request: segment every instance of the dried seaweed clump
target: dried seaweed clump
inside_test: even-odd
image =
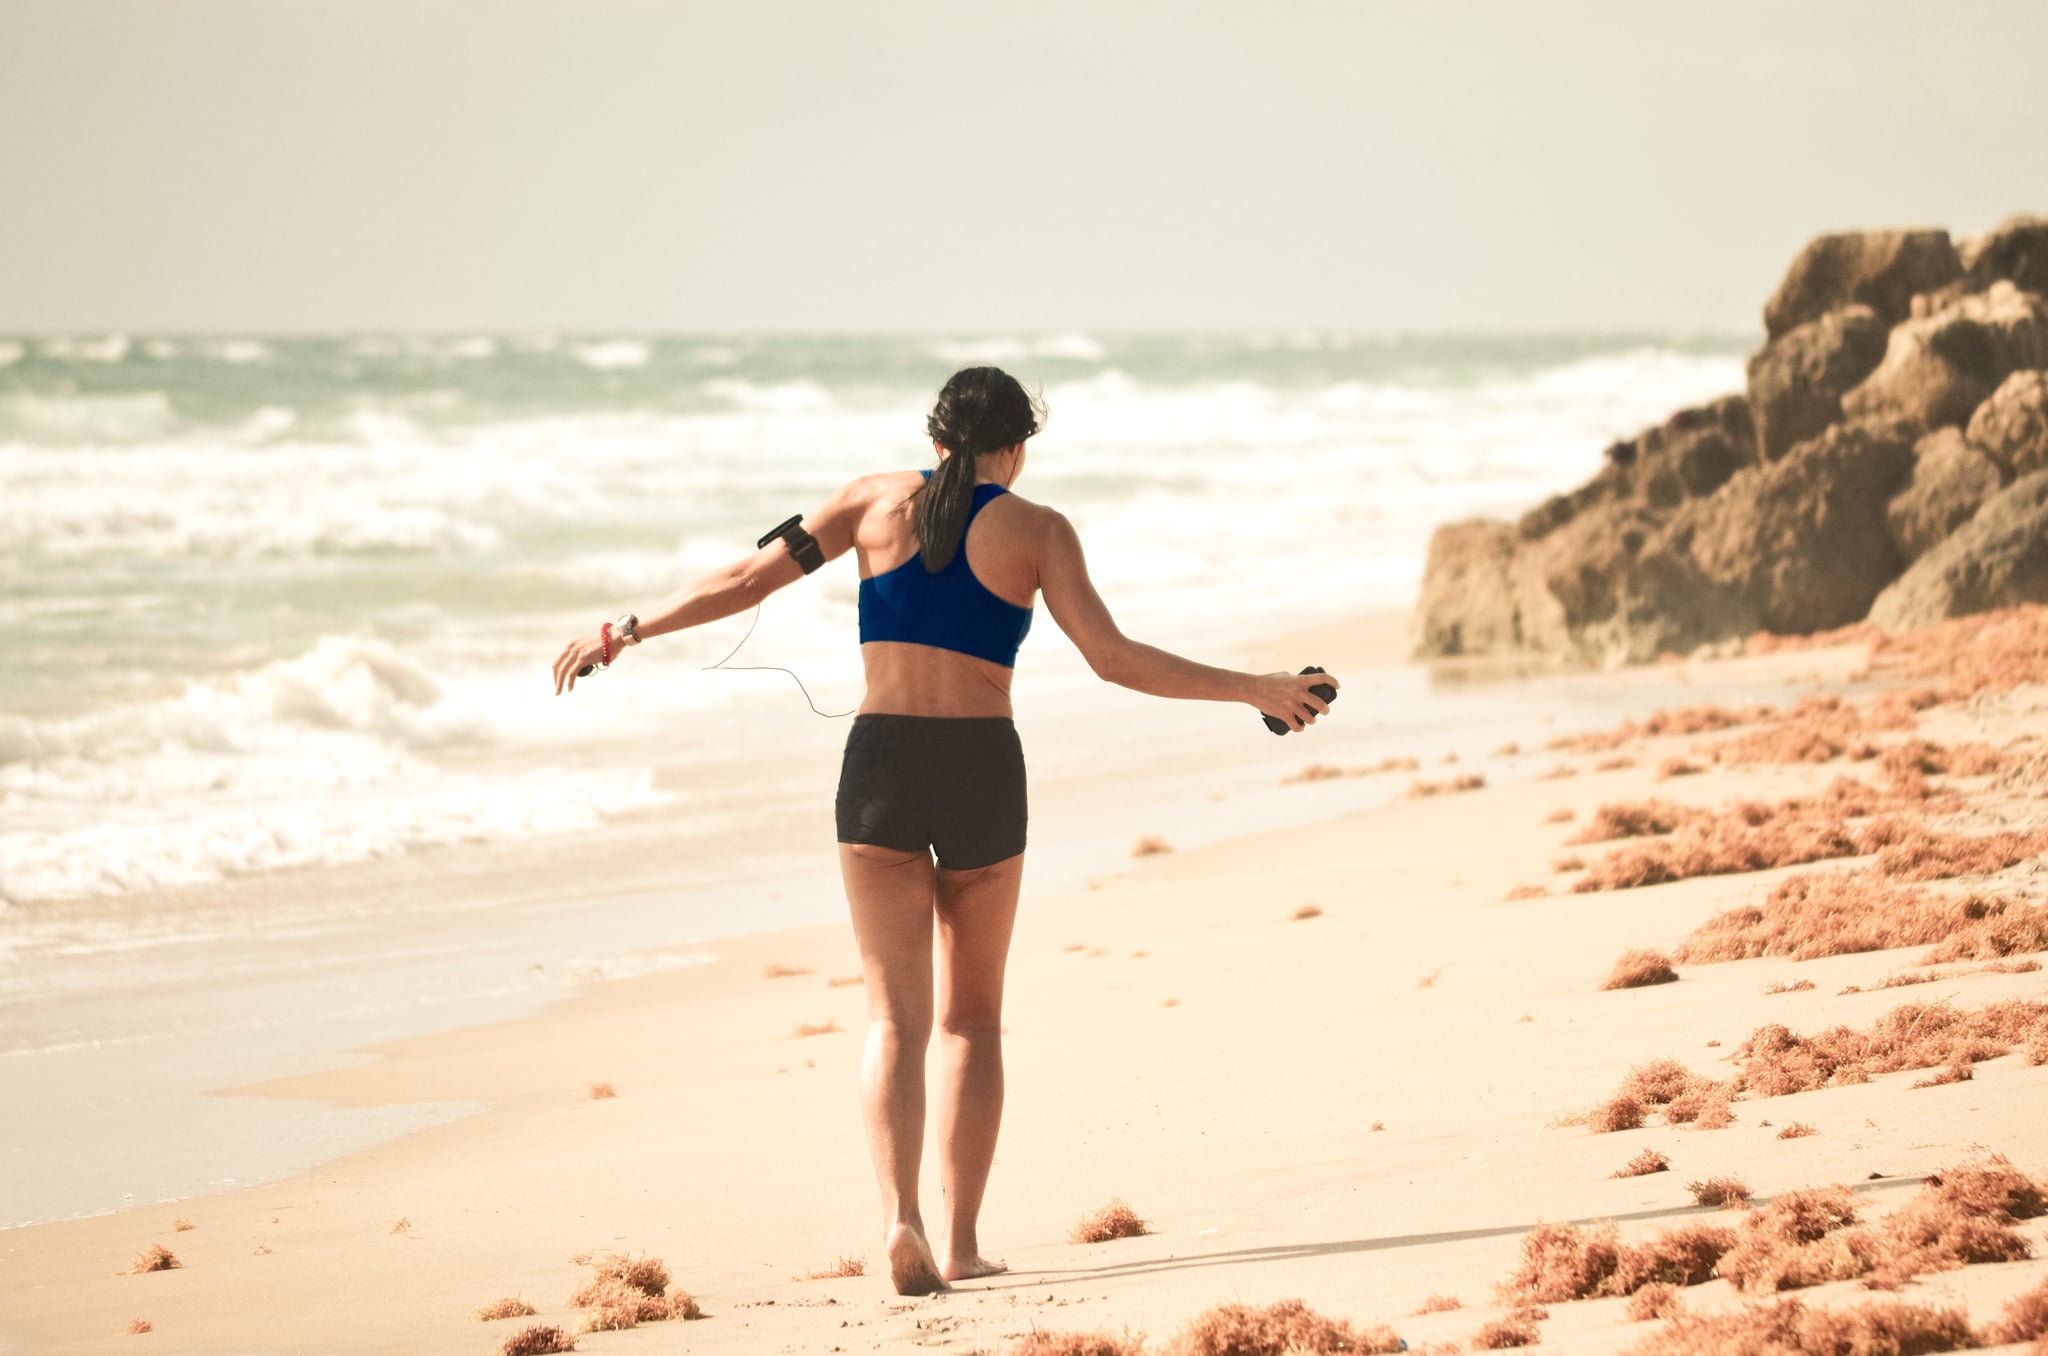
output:
[[[1646,1148],[1621,1168],[1611,1174],[1611,1178],[1629,1178],[1648,1175],[1669,1170],[1670,1161],[1663,1153]]]
[[[1808,1308],[1794,1298],[1709,1314],[1679,1314],[1628,1351],[1627,1356],[1724,1356],[1735,1351],[1763,1356],[1908,1356],[1973,1348],[1977,1344],[1961,1309],[1923,1305],[1894,1300],[1831,1308]]]
[[[1432,1293],[1413,1313],[1417,1316],[1435,1313],[1456,1311],[1463,1308],[1462,1301],[1455,1295]]]
[[[1870,813],[1874,803],[1855,795],[1862,785],[1844,777],[1822,797],[1813,800],[1793,799],[1774,805],[1743,801],[1682,823],[1665,838],[1621,847],[1600,860],[1572,887],[1575,893],[1639,887],[1707,875],[1739,874],[1873,852],[1902,832],[1888,821],[1852,834],[1846,820]]]
[[[828,1018],[824,1023],[799,1023],[792,1033],[795,1038],[805,1038],[841,1032],[843,1028],[837,1023],[836,1019]]]
[[[519,1297],[505,1297],[482,1306],[473,1311],[471,1317],[474,1322],[486,1322],[516,1317],[533,1316],[538,1312],[534,1306]]]
[[[807,976],[813,972],[809,967],[793,966],[780,963],[769,963],[764,968],[762,978],[770,979]]]
[[[1505,902],[1515,902],[1548,896],[1549,890],[1541,884],[1519,884],[1510,888],[1503,897]]]
[[[1752,1191],[1740,1180],[1728,1177],[1711,1177],[1701,1181],[1689,1183],[1687,1189],[1693,1196],[1697,1204],[1703,1207],[1736,1208],[1747,1206],[1753,1197]]]
[[[1541,1225],[1523,1238],[1521,1264],[1500,1288],[1503,1299],[1522,1304],[1563,1302],[1585,1298],[1626,1295],[1652,1284],[1693,1285],[1710,1280],[1723,1254],[1736,1243],[1736,1231],[1715,1226],[1691,1225],[1677,1227],[1640,1244],[1622,1244],[1612,1220],[1587,1226]]]
[[[1915,1275],[1979,1263],[2023,1260],[2032,1254],[2027,1240],[2015,1230],[2016,1223],[2048,1213],[2041,1183],[2018,1170],[2002,1155],[1964,1164],[1930,1176],[1915,1197],[1883,1221],[1880,1231],[1881,1252],[1870,1284],[1893,1289]]]
[[[1669,834],[1686,824],[1710,817],[1713,812],[1653,798],[1637,802],[1610,802],[1599,805],[1588,825],[1566,841],[1573,845],[1605,842],[1628,838]]]
[[[1673,756],[1665,759],[1659,764],[1655,776],[1657,780],[1666,780],[1676,777],[1701,774],[1705,769],[1681,757]]]
[[[1661,1107],[1667,1125],[1695,1124],[1704,1129],[1719,1129],[1734,1121],[1730,1106],[1738,1090],[1734,1082],[1718,1082],[1692,1073],[1673,1060],[1664,1059],[1633,1067],[1611,1099],[1585,1115],[1585,1122],[1597,1133],[1638,1127],[1650,1109]],[[1632,1123],[1629,1116],[1628,1107],[1634,1107]]]
[[[1310,903],[1299,906],[1290,916],[1290,921],[1303,921],[1322,916],[1324,911],[1317,905]]]
[[[1982,1335],[1987,1345],[2016,1344],[2048,1336],[2048,1279],[2031,1290],[2020,1294],[2007,1304],[1998,1320],[1986,1327]]]
[[[1994,873],[2048,851],[2048,832],[2001,832],[1977,836],[1939,832],[1916,826],[1894,826],[1880,822],[1869,827],[1864,836],[1869,849],[1878,854],[1873,869],[1889,878],[1908,881],[1923,881]]]
[[[1134,843],[1131,849],[1131,857],[1138,858],[1171,853],[1174,849],[1163,835],[1149,834],[1140,836]]]
[[[129,1335],[140,1335],[149,1333],[153,1330],[153,1326],[148,1320],[138,1317],[131,1321],[126,1330]]]
[[[1644,1120],[1643,1103],[1623,1093],[1599,1104],[1586,1113],[1585,1122],[1593,1134],[1613,1133],[1640,1128]]]
[[[1576,817],[1576,811],[1569,807],[1558,807],[1548,812],[1543,822],[1547,824],[1564,823],[1573,821]]]
[[[1906,781],[1915,776],[1933,775],[1976,776],[1993,774],[2001,770],[2007,761],[1999,751],[1984,743],[1972,743],[1950,746],[1919,739],[1901,742],[1884,751],[1879,760],[1879,772],[1889,780]]]
[[[1912,1003],[1892,1010],[1861,1031],[1841,1026],[1805,1037],[1778,1023],[1757,1028],[1735,1053],[1744,1062],[1738,1077],[1741,1087],[1764,1097],[1867,1082],[1872,1077],[1894,1072],[1964,1065],[2001,1056],[2048,1034],[2048,1002],[2009,1000],[1972,1012],[1953,1008],[1944,1003]]]
[[[641,1323],[673,1319],[692,1320],[703,1317],[701,1308],[687,1292],[666,1293],[671,1279],[661,1259],[608,1252],[586,1259],[594,1275],[569,1298],[570,1306],[594,1310],[585,1321],[584,1331],[614,1330],[634,1327]]]
[[[861,1277],[865,1275],[865,1262],[863,1258],[852,1256],[841,1256],[834,1267],[808,1273],[805,1279],[816,1280]]]
[[[1090,1244],[1146,1235],[1151,1232],[1146,1221],[1140,1217],[1121,1198],[1113,1198],[1106,1205],[1086,1215],[1070,1230],[1069,1241],[1074,1244]]]
[[[195,1228],[194,1224],[188,1219],[180,1218],[173,1222],[173,1229],[178,1232],[189,1231]]]
[[[1774,708],[1764,706],[1730,709],[1714,703],[1691,707],[1665,709],[1654,712],[1642,722],[1628,721],[1612,730],[1557,737],[1549,741],[1546,749],[1576,752],[1604,752],[1637,740],[1656,736],[1705,733],[1771,718]]]
[[[1677,961],[1703,963],[1781,955],[1799,960],[1933,944],[1927,962],[2003,958],[2048,949],[2048,906],[2013,898],[1980,894],[1948,895],[1885,880],[1872,873],[1836,870],[1798,873],[1777,884],[1761,905],[1730,909],[1707,920],[1676,949]]]
[[[1412,783],[1405,794],[1411,799],[1432,797],[1442,794],[1453,794],[1478,790],[1485,786],[1484,774],[1470,773],[1455,776],[1444,782],[1418,780]]]
[[[1602,990],[1626,989],[1676,982],[1679,977],[1672,964],[1672,958],[1655,950],[1638,948],[1626,951],[1616,962],[1610,974],[1601,985]]]
[[[1718,761],[1736,763],[1760,763],[1777,764],[1829,762],[1863,741],[1867,723],[1857,709],[1838,696],[1803,698],[1793,709],[1757,730],[1716,742],[1707,751]]]
[[[1367,1356],[1401,1351],[1401,1340],[1388,1328],[1376,1326],[1360,1331],[1345,1322],[1324,1317],[1299,1300],[1281,1300],[1265,1307],[1224,1303],[1200,1314],[1167,1347],[1168,1356],[1320,1356],[1355,1353]]]
[[[1470,1346],[1476,1350],[1510,1349],[1535,1345],[1541,1340],[1537,1315],[1548,1316],[1542,1309],[1516,1310],[1482,1326],[1470,1339]]]
[[[1816,1128],[1809,1124],[1802,1122],[1793,1122],[1782,1128],[1776,1137],[1781,1140],[1786,1140],[1812,1136],[1819,1133]]]
[[[1856,1205],[1847,1188],[1841,1186],[1784,1193],[1750,1216],[1735,1247],[1720,1262],[1720,1274],[1741,1292],[1778,1291],[1861,1277],[1871,1288],[1896,1289],[1916,1275],[1978,1263],[2020,1260],[2030,1255],[2030,1244],[2015,1226],[2048,1211],[2042,1183],[2017,1170],[2001,1156],[1954,1167],[1930,1178],[1915,1197],[1874,1226],[1857,1227]]]
[[[1957,702],[1984,691],[2004,691],[2024,684],[2040,682],[2048,672],[2048,609],[2030,605],[1956,618],[1912,632],[1875,637],[1872,647],[1874,665],[1910,678],[1939,681],[1938,701]]]
[[[500,1356],[552,1356],[556,1353],[568,1353],[576,1350],[575,1339],[558,1326],[531,1326],[508,1338],[499,1349]]]
[[[1625,1316],[1632,1322],[1641,1322],[1672,1318],[1685,1310],[1680,1286],[1660,1282],[1644,1286],[1629,1297],[1625,1309]]]
[[[1792,1190],[1771,1198],[1762,1209],[1752,1212],[1742,1226],[1735,1244],[1719,1261],[1719,1273],[1738,1291],[1755,1293],[1799,1288],[1866,1275],[1875,1263],[1877,1246],[1867,1231],[1852,1228],[1858,1221],[1857,1202],[1846,1186]]]
[[[1093,1332],[1047,1332],[1034,1329],[1011,1347],[1006,1356],[1141,1356],[1143,1349],[1143,1337],[1134,1337],[1127,1331],[1120,1335],[1101,1330]]]
[[[603,1100],[615,1098],[617,1094],[614,1085],[608,1082],[599,1081],[586,1084],[587,1097],[592,1100]]]
[[[130,1274],[142,1274],[179,1268],[183,1265],[171,1252],[160,1244],[153,1244],[136,1256],[130,1267]]]

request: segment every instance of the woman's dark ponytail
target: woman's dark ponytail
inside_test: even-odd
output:
[[[1043,425],[1044,407],[1015,378],[995,367],[977,367],[959,370],[942,389],[927,421],[927,435],[949,451],[919,494],[915,515],[915,531],[926,572],[935,573],[947,567],[961,547],[972,505],[978,455],[1013,446],[1036,434]]]

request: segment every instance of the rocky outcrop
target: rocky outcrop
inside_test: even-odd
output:
[[[1771,340],[1749,360],[1747,372],[1749,404],[1754,422],[1759,457],[1767,461],[1779,459],[1796,444],[1815,436],[1842,417],[1841,398],[1874,370],[1885,354],[1889,326],[1870,307],[1857,305],[1837,310],[1794,328]]]
[[[1883,360],[1840,404],[1846,417],[1900,417],[1927,429],[1965,422],[2006,376],[2017,369],[2048,367],[2048,301],[2002,280],[1983,293],[1963,296],[1934,314],[1905,321],[1892,328]]]
[[[1981,505],[2003,487],[2005,480],[1998,465],[1968,443],[1962,432],[1950,426],[1925,436],[1916,445],[1909,485],[1894,496],[1886,510],[1886,521],[1900,558],[1910,565],[1977,512]]]
[[[2019,480],[1985,503],[1974,517],[1920,559],[1884,591],[1870,610],[1869,620],[1890,630],[1907,629],[1970,613],[2027,603],[2048,603],[2048,471],[2038,471]]]
[[[1900,424],[1838,425],[1775,462],[1743,472],[1714,497],[1688,505],[1667,530],[1668,546],[1687,552],[1707,584],[1729,595],[1766,630],[1800,634],[1860,620],[1884,585],[1903,567],[1886,523],[1885,508],[1913,465],[1910,431]]]
[[[1969,444],[1994,461],[2008,478],[2048,468],[2048,370],[2012,372],[1976,410],[1968,425]]]
[[[1474,655],[1536,647],[1525,642],[1509,570],[1514,562],[1515,531],[1506,524],[1474,520],[1438,527],[1431,540],[1422,590],[1412,624],[1418,653],[1446,657]]]
[[[1748,362],[1747,393],[1685,410],[1607,449],[1599,472],[1578,488],[1545,501],[1513,524],[1470,522],[1441,528],[1432,544],[1416,625],[1420,657],[1518,650],[1614,665],[1770,632],[1811,633],[1870,617],[1903,626],[2006,603],[2048,598],[2048,218],[2015,218],[1956,247],[1942,230],[1871,231],[1819,237],[1800,254],[1766,307],[1767,342]]]
[[[1907,317],[1914,294],[1933,291],[1962,276],[1962,266],[1946,230],[1857,231],[1821,236],[1810,242],[1792,264],[1763,310],[1767,335],[1773,339],[1843,306],[1869,305],[1888,325]]]

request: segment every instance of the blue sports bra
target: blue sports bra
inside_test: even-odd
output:
[[[967,654],[1010,668],[1032,621],[1032,609],[1011,604],[985,588],[968,567],[964,527],[961,542],[945,569],[928,574],[919,553],[887,573],[860,580],[858,609],[861,644],[873,641],[915,643]],[[969,526],[985,505],[1007,491],[1001,485],[976,485],[967,522]]]

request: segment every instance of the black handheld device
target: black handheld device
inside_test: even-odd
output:
[[[1338,694],[1336,688],[1328,684],[1311,685],[1309,691],[1327,704],[1334,702]],[[1267,728],[1277,735],[1287,735],[1290,731],[1288,724],[1276,717],[1262,713],[1262,718]],[[1326,671],[1318,666],[1311,666],[1299,671],[1303,674],[1320,674]]]
[[[822,567],[825,562],[821,548],[815,538],[801,527],[802,517],[799,513],[791,517],[761,537],[757,543],[757,549],[765,549],[773,540],[782,539],[793,557],[798,561],[804,573],[809,574]]]

